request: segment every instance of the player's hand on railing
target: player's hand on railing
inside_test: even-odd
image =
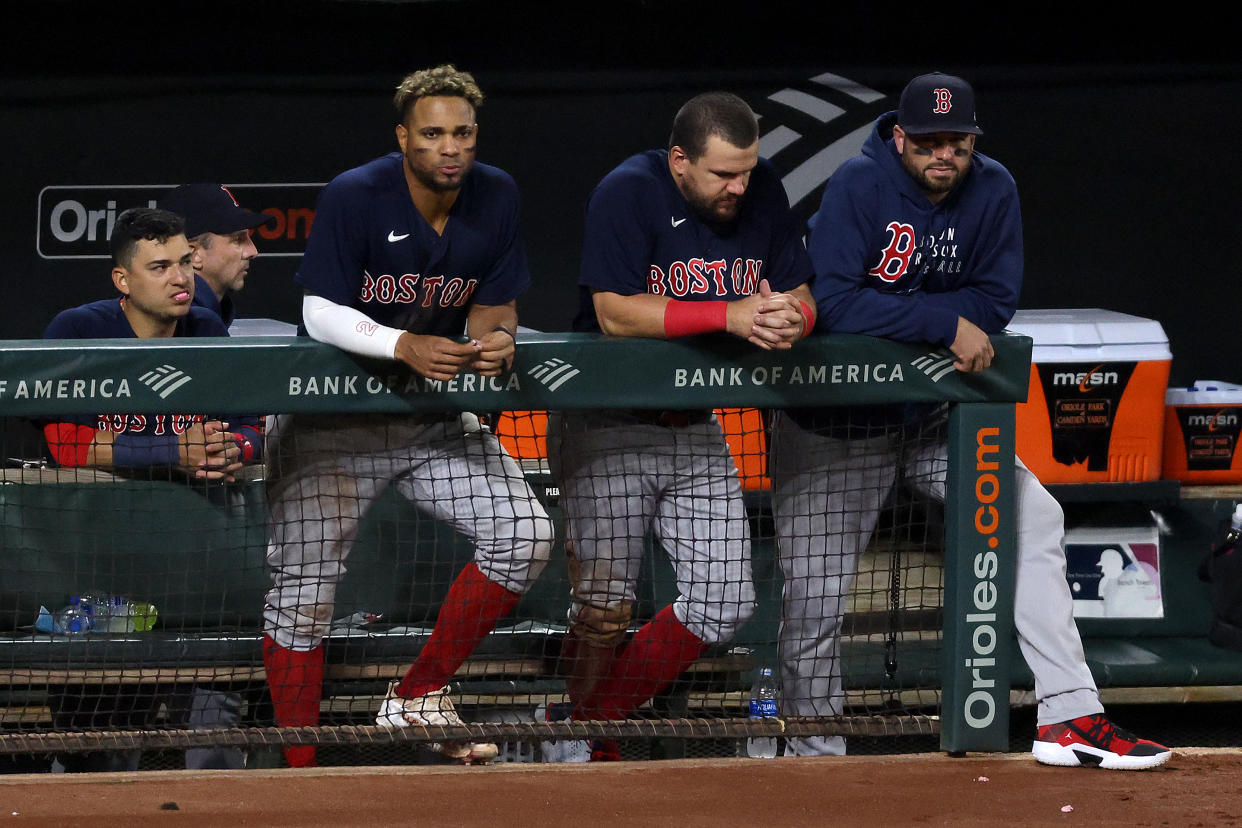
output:
[[[446,337],[427,335],[419,335],[406,332],[398,338],[395,350],[395,357],[418,373],[430,379],[445,381],[450,380],[479,357],[484,348],[477,339],[462,344]]]
[[[760,282],[759,295],[763,300],[758,307],[753,329],[751,342],[760,339],[775,349],[789,349],[796,340],[803,336],[805,324],[800,301],[793,294],[772,292],[766,279]]]
[[[228,430],[228,423],[211,420],[194,424],[181,435],[181,454],[184,468],[196,478],[232,482],[236,472],[242,468],[241,450],[236,441],[236,436]]]
[[[981,371],[990,366],[994,357],[994,351],[988,335],[976,325],[962,317],[958,317],[956,338],[949,348],[956,358],[954,365],[957,370],[972,373]]]
[[[793,341],[800,337],[803,327],[803,320],[798,301],[790,295],[771,291],[769,282],[765,279],[760,281],[758,293],[729,303],[727,324],[729,332],[744,339],[761,348],[769,350],[790,348]]]
[[[471,363],[471,368],[484,376],[498,376],[511,367],[515,351],[515,335],[506,328],[498,327],[497,329],[481,337],[477,341],[482,349]]]

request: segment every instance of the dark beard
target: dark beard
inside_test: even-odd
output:
[[[740,213],[742,202],[740,198],[735,202],[732,214],[726,217],[714,209],[713,203],[694,197],[687,197],[687,202],[700,220],[710,225],[717,226],[724,226],[729,225],[736,221]]]

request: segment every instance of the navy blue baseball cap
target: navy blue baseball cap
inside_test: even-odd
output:
[[[189,183],[176,188],[159,201],[159,207],[179,215],[184,219],[186,226],[186,236],[191,239],[208,232],[220,235],[229,235],[240,230],[250,229],[269,224],[275,220],[275,216],[256,213],[241,207],[230,191],[219,183]]]
[[[898,125],[906,132],[914,135],[941,132],[954,132],[980,135],[982,131],[977,124],[974,92],[969,83],[958,77],[942,73],[931,73],[917,77],[910,81],[901,94],[898,115]]]

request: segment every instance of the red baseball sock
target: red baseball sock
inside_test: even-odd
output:
[[[598,683],[593,693],[581,702],[574,715],[577,720],[603,719],[610,720],[626,718],[642,703],[660,691],[699,657],[707,646],[677,620],[670,604],[638,631],[631,642],[620,653],[608,675]]]
[[[322,644],[309,651],[297,651],[281,647],[269,636],[265,636],[263,654],[267,680],[278,726],[313,726],[318,725],[324,667]],[[287,764],[291,767],[312,767],[317,764],[314,746],[291,746],[284,749]]]
[[[451,587],[443,603],[433,632],[417,659],[398,686],[397,694],[405,698],[416,698],[443,687],[486,635],[493,629],[498,621],[510,613],[519,601],[520,596],[491,581],[471,562],[461,572]]]

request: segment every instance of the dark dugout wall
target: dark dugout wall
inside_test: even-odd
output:
[[[49,2],[23,7],[23,23],[6,27],[0,90],[0,142],[7,186],[0,202],[0,247],[5,253],[7,299],[0,308],[0,338],[37,337],[57,310],[112,294],[106,240],[111,218],[185,180],[215,180],[234,185],[243,205],[277,215],[277,228],[256,238],[261,254],[237,303],[240,316],[298,321],[299,296],[292,280],[320,184],[347,168],[395,148],[389,92],[405,71],[448,60],[474,72],[489,99],[480,113],[480,159],[511,171],[523,191],[525,234],[536,283],[520,304],[523,324],[543,330],[566,329],[573,315],[584,200],[598,179],[629,154],[665,143],[672,115],[688,96],[715,87],[738,92],[760,113],[764,149],[780,170],[800,216],[809,218],[835,165],[856,152],[869,122],[892,107],[906,79],[931,69],[959,73],[975,83],[983,135],[978,148],[1009,166],[1023,195],[1027,268],[1022,307],[1102,307],[1159,319],[1172,342],[1174,382],[1242,379],[1236,336],[1237,217],[1231,205],[1242,184],[1234,153],[1242,92],[1242,61],[1209,31],[1183,41],[1175,23],[1129,33],[1056,7],[1025,23],[986,21],[933,8],[865,11],[806,4],[767,3],[751,7],[701,3],[495,4],[459,2],[318,2],[197,5]]]

